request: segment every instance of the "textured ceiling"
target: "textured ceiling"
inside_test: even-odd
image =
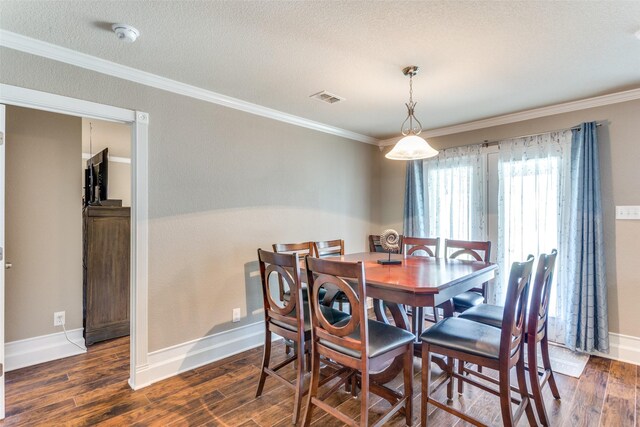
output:
[[[426,128],[435,128],[562,102],[640,87],[640,41],[633,35],[640,27],[640,1],[541,2],[435,1],[431,2],[281,1],[72,1],[1,1],[0,28],[42,40],[233,97],[381,139],[396,136],[406,113],[404,105],[408,97],[408,80],[400,72],[405,65],[418,64],[422,69],[414,81],[414,97],[418,102],[416,114]],[[117,21],[134,25],[142,34],[134,45],[118,41],[109,26]],[[325,89],[347,99],[344,103],[326,105],[307,96]]]

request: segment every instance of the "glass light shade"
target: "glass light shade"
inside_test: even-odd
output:
[[[394,160],[415,160],[433,157],[437,155],[438,151],[431,147],[426,140],[419,136],[411,134],[413,135],[408,135],[399,140],[391,151],[385,155],[386,158]]]

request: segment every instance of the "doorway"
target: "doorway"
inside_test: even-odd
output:
[[[129,384],[134,390],[148,383],[144,376],[148,352],[147,325],[148,212],[148,114],[47,93],[8,85],[0,84],[0,114],[0,137],[0,177],[5,175],[5,138],[4,105],[12,105],[53,112],[80,117],[84,117],[128,124],[131,129],[131,199],[132,203],[131,220],[131,268],[130,275],[131,291],[130,296],[131,306],[130,361]],[[4,236],[5,207],[1,205],[0,238],[0,247],[4,255]],[[0,387],[0,418],[4,418],[4,377],[2,377]],[[3,298],[0,305],[0,331],[4,329],[4,319],[5,303]],[[6,268],[0,268],[0,295],[4,295],[4,275]],[[0,181],[0,195],[4,197],[5,179]],[[4,364],[4,345],[0,353],[0,363]],[[5,267],[7,261],[3,255],[1,259]]]

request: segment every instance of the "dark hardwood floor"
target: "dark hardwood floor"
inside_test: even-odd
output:
[[[182,374],[134,392],[127,385],[129,348],[128,337],[93,345],[86,354],[6,373],[6,401],[7,417],[1,426],[33,425],[192,426],[287,426],[291,424],[292,396],[290,390],[271,379],[267,379],[264,396],[254,399],[262,352],[260,347]],[[553,426],[621,426],[640,427],[640,367],[592,356],[580,380],[558,374],[558,383],[562,397],[562,402],[555,401],[547,389],[545,393]],[[467,385],[463,395],[453,400],[454,405],[493,425],[501,425],[498,399]],[[359,402],[342,391],[331,396],[330,403],[355,416],[359,410]],[[429,420],[432,426],[462,426],[467,424],[442,411],[430,408]],[[415,359],[415,404],[414,426],[419,422],[420,383],[419,360]],[[314,414],[314,425],[325,427],[342,425],[337,421],[316,410]],[[388,408],[388,404],[373,397],[369,419],[374,420]],[[404,426],[404,416],[395,416],[388,425]],[[283,348],[280,344],[275,351],[276,358],[283,359]],[[293,369],[288,369],[287,376],[294,378]],[[401,379],[397,378],[396,385],[401,387]],[[526,425],[525,417],[519,425]]]

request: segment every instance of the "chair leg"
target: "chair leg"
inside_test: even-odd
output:
[[[414,345],[410,344],[404,356],[404,385],[405,407],[405,418],[407,427],[412,425],[412,413],[413,409],[412,405],[413,393],[413,346]]]
[[[368,427],[368,419],[369,397],[369,376],[368,369],[362,369],[361,376],[361,390],[360,397],[361,401],[360,420],[360,427]]]
[[[455,367],[454,360],[451,356],[447,356],[447,374],[449,377],[447,385],[447,398],[450,402],[453,398],[454,378],[453,374],[454,374]]]
[[[319,384],[320,372],[320,355],[312,348],[311,376],[308,396],[307,400],[307,404],[302,422],[302,426],[306,427],[310,425],[313,409],[312,398],[317,397],[318,388]]]
[[[540,342],[540,346],[544,369],[549,372],[549,376],[548,383],[553,396],[556,400],[561,398],[555,379],[553,371],[551,366],[549,352],[549,346],[547,337],[545,336]]]
[[[300,411],[302,400],[304,393],[304,377],[305,365],[304,360],[306,355],[305,350],[304,340],[299,340],[297,348],[297,376],[295,384],[294,406],[293,411],[292,421],[295,426],[299,419]]]
[[[358,394],[358,386],[357,375],[355,372],[352,374],[351,383],[351,393],[354,398],[356,398]]]
[[[530,380],[531,390],[540,422],[544,426],[548,426],[549,424],[545,408],[540,385],[537,364],[537,357],[536,350],[537,346],[534,339],[530,339],[527,343],[529,375]]]
[[[465,361],[459,358],[458,363],[458,374],[463,377],[464,373]],[[459,394],[463,394],[464,381],[460,379],[458,379],[458,392]]]
[[[510,374],[509,370],[505,368],[500,370],[499,375],[499,388],[501,409],[503,424],[504,427],[513,427],[513,415],[511,409],[511,405]]]
[[[422,371],[421,394],[421,411],[420,415],[421,423],[421,427],[427,427],[428,409],[429,394],[430,384],[430,358],[429,345],[425,343],[422,343]]]
[[[308,351],[305,354],[305,371],[307,372],[311,372],[311,355],[310,351],[306,350]],[[305,349],[308,349],[308,347],[306,347],[311,345],[309,341],[308,341],[306,342],[305,343]]]
[[[537,421],[533,409],[531,400],[529,397],[526,381],[524,358],[521,356],[516,366],[516,370],[518,383],[518,387],[520,391],[521,402],[526,402],[525,411],[530,425],[537,426]],[[535,353],[535,347],[534,349],[534,355]],[[534,367],[536,366],[534,363]]]
[[[263,359],[260,377],[256,393],[256,398],[260,396],[262,393],[267,374],[264,368],[268,368],[270,359],[271,347],[272,333],[267,329],[265,336],[265,341],[263,353]]]

